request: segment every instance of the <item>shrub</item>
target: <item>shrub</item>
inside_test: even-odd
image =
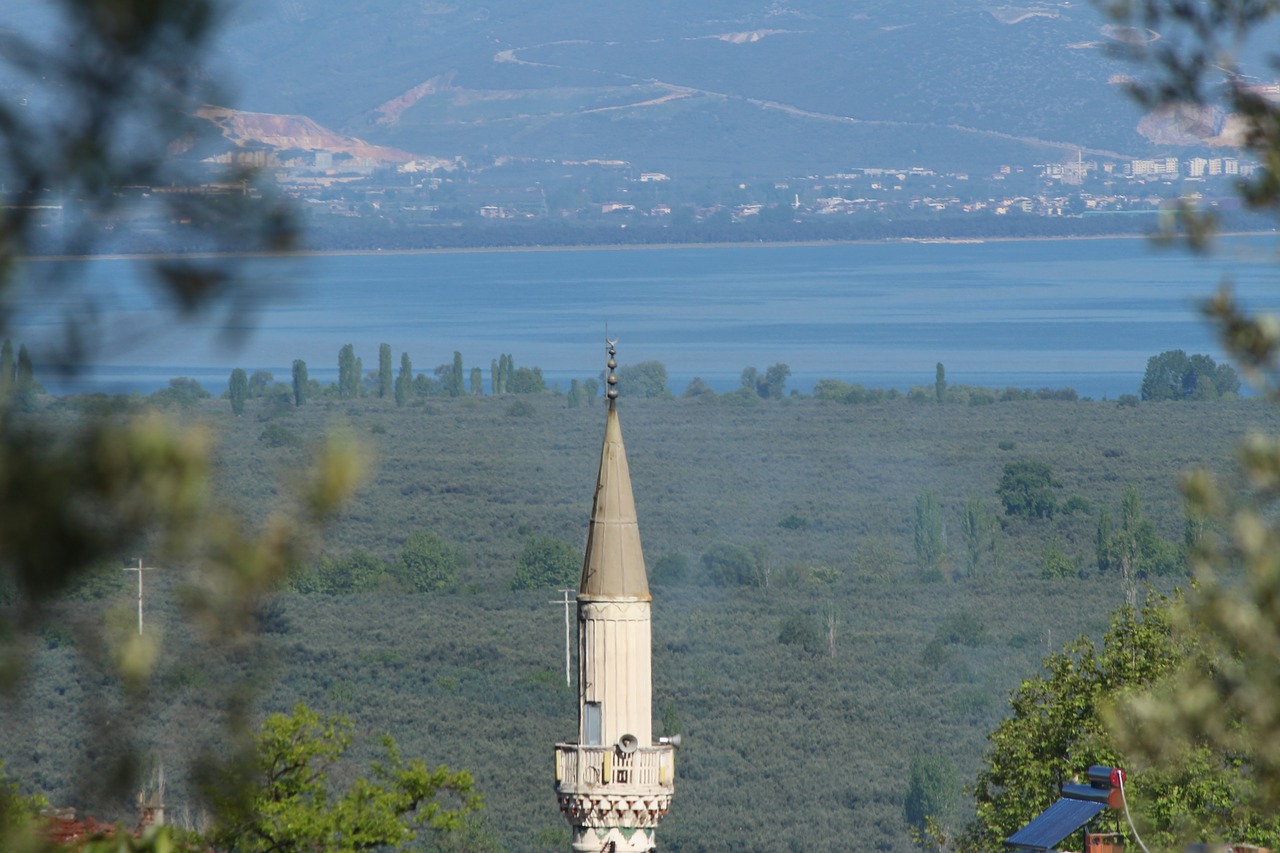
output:
[[[267,426],[259,436],[259,440],[269,447],[275,448],[288,447],[300,447],[304,444],[301,436],[282,425],[273,423]]]
[[[716,544],[702,556],[702,562],[708,578],[715,585],[724,587],[731,586],[764,586],[764,569],[760,557],[745,547],[724,543]]]

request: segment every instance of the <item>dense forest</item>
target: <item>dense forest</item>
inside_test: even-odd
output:
[[[675,805],[658,837],[672,851],[827,849],[911,850],[903,809],[913,759],[944,757],[971,781],[1011,690],[1039,669],[1040,658],[1083,634],[1097,638],[1137,584],[1167,590],[1184,578],[1179,556],[1187,530],[1178,489],[1179,472],[1203,465],[1230,477],[1234,444],[1252,428],[1276,429],[1273,407],[1259,400],[1157,402],[1020,399],[981,405],[938,402],[931,392],[862,403],[749,394],[619,401],[654,598],[655,731],[682,734]],[[564,685],[563,570],[516,582],[530,543],[554,541],[581,552],[604,417],[602,404],[545,393],[409,399],[314,396],[298,407],[287,393],[249,397],[237,416],[229,399],[157,395],[173,415],[216,436],[215,490],[247,519],[264,520],[279,507],[323,433],[345,431],[373,458],[372,475],[287,586],[259,614],[266,641],[251,655],[201,663],[182,654],[194,641],[179,615],[181,566],[147,572],[146,627],[164,637],[159,686],[167,700],[124,739],[166,763],[171,820],[199,825],[202,817],[186,773],[199,748],[217,748],[217,730],[208,722],[225,669],[255,672],[254,716],[296,704],[353,718],[360,761],[376,751],[376,734],[391,733],[406,755],[471,770],[486,803],[459,849],[554,850],[568,841],[551,789],[551,745],[576,731],[576,694]],[[6,710],[0,752],[7,775],[56,804],[88,807],[109,818],[129,818],[128,803],[97,801],[78,784],[99,757],[88,745],[104,721],[103,676],[78,654],[76,620],[133,619],[136,577],[116,565],[86,584],[41,643],[31,689]],[[1102,540],[1124,520],[1140,528],[1145,558],[1127,586]],[[35,418],[74,419],[85,402],[45,400]],[[424,550],[440,572],[421,584],[411,569]]]

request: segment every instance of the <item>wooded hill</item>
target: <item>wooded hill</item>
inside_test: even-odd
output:
[[[1040,657],[1082,633],[1098,636],[1125,597],[1117,570],[1098,571],[1095,538],[1104,508],[1118,527],[1125,491],[1134,488],[1149,528],[1175,552],[1185,536],[1177,474],[1195,465],[1231,476],[1233,444],[1251,428],[1276,430],[1274,407],[1257,400],[1145,403],[1027,400],[972,406],[896,400],[856,405],[810,399],[757,400],[726,394],[716,399],[621,400],[621,415],[654,597],[655,730],[682,734],[674,808],[658,834],[664,849],[673,851],[912,850],[901,808],[913,755],[944,754],[971,780],[1009,691],[1038,669]],[[603,402],[571,408],[563,396],[430,398],[399,408],[389,399],[315,399],[298,408],[253,398],[237,418],[225,399],[205,400],[172,414],[212,428],[218,439],[216,490],[250,519],[265,519],[306,464],[306,448],[327,430],[348,429],[375,459],[370,479],[309,560],[311,568],[361,552],[394,568],[410,535],[427,530],[463,554],[461,570],[438,593],[417,593],[395,570],[373,575],[372,590],[341,595],[284,591],[263,609],[263,650],[202,664],[180,657],[192,640],[177,616],[181,566],[147,573],[147,626],[166,638],[158,683],[168,698],[163,710],[115,742],[133,741],[163,757],[170,778],[170,820],[199,819],[185,771],[198,746],[218,746],[212,720],[234,698],[217,695],[224,673],[259,668],[255,715],[305,702],[316,711],[349,714],[362,734],[391,733],[406,755],[473,771],[487,802],[481,821],[455,850],[564,850],[568,834],[552,793],[551,745],[576,734],[576,694],[563,683],[563,612],[554,589],[511,590],[517,557],[531,538],[553,536],[580,550],[586,529],[603,425]],[[89,731],[127,702],[75,652],[75,620],[133,619],[136,578],[111,566],[67,606],[64,624],[47,632],[25,698],[5,710],[0,753],[7,775],[59,805],[92,805],[101,817],[131,817],[128,803],[94,803],[76,782],[93,774]],[[1047,518],[1009,516],[997,495],[1007,464],[1039,462],[1051,469],[1058,510]],[[927,490],[941,514],[942,553],[932,566],[917,554],[918,506]],[[965,503],[997,522],[974,561],[966,553]],[[36,417],[75,418],[75,405],[61,400]],[[729,553],[748,561],[742,573],[723,570]],[[1162,590],[1179,581],[1175,575],[1146,579]]]

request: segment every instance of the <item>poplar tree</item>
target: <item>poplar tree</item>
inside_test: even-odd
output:
[[[491,359],[490,371],[491,391],[492,395],[497,396],[500,392],[500,373],[497,359]]]
[[[462,396],[465,390],[464,382],[463,361],[460,351],[455,351],[453,355],[453,360],[452,365],[447,374],[446,379],[446,391],[450,397],[457,397]]]
[[[308,381],[307,367],[304,360],[298,359],[293,362],[292,375],[292,383],[295,406],[299,407],[304,404],[306,397]]]
[[[350,396],[357,398],[363,396],[363,383],[364,375],[362,358],[356,356],[355,365],[352,377],[352,392]]]
[[[390,345],[386,343],[381,343],[379,351],[378,386],[378,397],[385,398],[392,395],[393,389],[392,364],[392,354]]]
[[[10,339],[6,338],[0,351],[0,398],[6,397],[12,389],[15,377],[16,367],[13,346]]]
[[[947,387],[945,376],[945,369],[942,363],[938,362],[936,366],[935,375],[935,393],[937,402],[941,403],[945,402]]]
[[[483,395],[483,371],[478,367],[473,367],[470,372],[470,391],[472,395],[477,396]]]
[[[338,392],[340,397],[353,397],[356,393],[356,383],[355,379],[357,368],[353,345],[347,344],[340,349],[338,367],[339,372],[338,383]]]
[[[403,406],[408,399],[413,395],[413,383],[412,364],[409,356],[406,352],[402,354],[400,370],[395,382],[395,398],[397,406]]]
[[[238,416],[244,413],[245,402],[249,391],[248,379],[244,370],[236,367],[230,374],[228,392],[232,411],[234,415]]]
[[[26,345],[20,345],[17,359],[16,380],[14,401],[17,409],[21,411],[33,411],[36,403],[35,397],[36,391],[33,366]]]

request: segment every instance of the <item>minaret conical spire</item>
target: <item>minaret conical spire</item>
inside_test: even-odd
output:
[[[629,469],[616,406],[616,342],[609,341],[607,386],[608,411],[579,590],[579,598],[649,599],[650,596]]]

